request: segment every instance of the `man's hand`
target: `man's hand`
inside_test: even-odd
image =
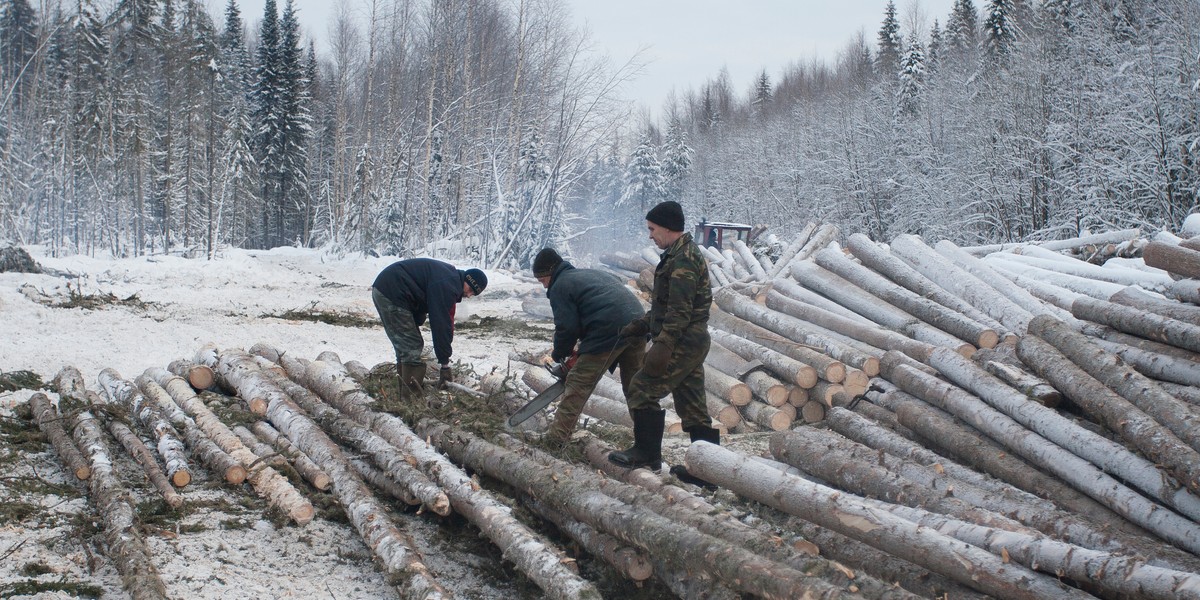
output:
[[[666,373],[672,352],[672,348],[668,344],[660,343],[654,343],[645,354],[643,361],[642,371],[651,376],[656,377],[660,377]]]
[[[649,332],[649,327],[647,323],[640,319],[636,319],[620,329],[618,333],[620,338],[633,338],[647,335]]]
[[[439,370],[439,377],[437,385],[439,389],[444,389],[447,383],[453,381],[453,373],[451,367],[448,365],[442,365]]]

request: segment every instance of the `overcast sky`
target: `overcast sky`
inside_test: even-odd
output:
[[[565,0],[579,25],[589,28],[598,50],[608,55],[614,63],[622,64],[644,47],[643,59],[649,62],[642,76],[630,84],[626,94],[657,114],[672,89],[680,93],[689,88],[698,89],[703,82],[716,76],[722,67],[728,69],[735,93],[746,93],[758,73],[765,70],[774,81],[788,64],[817,58],[831,62],[860,29],[870,44],[874,45],[887,0]],[[295,0],[304,35],[316,38],[319,53],[337,5],[345,1],[349,7],[365,6],[366,0]],[[954,0],[896,0],[899,19],[906,33],[911,25],[911,15],[920,13],[924,33],[935,17],[943,27]],[[261,22],[264,0],[238,0],[244,20],[249,26]],[[220,20],[227,0],[209,0]],[[285,0],[275,0],[282,12]]]

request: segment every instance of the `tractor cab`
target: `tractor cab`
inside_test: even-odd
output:
[[[748,244],[752,242],[752,227],[746,224],[718,222],[710,222],[702,220],[696,225],[695,236],[696,243],[719,250],[724,248],[726,243],[730,243],[736,239]]]

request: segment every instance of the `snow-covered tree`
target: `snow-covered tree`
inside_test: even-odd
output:
[[[0,115],[3,115],[7,104],[20,105],[32,74],[25,78],[24,73],[37,48],[38,24],[36,15],[28,0],[2,0],[0,4]]]
[[[898,115],[908,117],[916,115],[920,105],[920,98],[926,76],[925,57],[923,51],[919,43],[914,40],[910,44],[903,57],[899,76],[900,86],[897,92],[896,110]]]
[[[678,201],[682,199],[684,186],[692,165],[692,155],[694,151],[688,144],[686,131],[679,118],[675,118],[669,124],[662,150],[663,159],[661,167],[664,180],[665,199]]]
[[[884,19],[878,33],[878,47],[876,53],[876,71],[883,81],[892,81],[896,78],[900,65],[903,43],[894,0],[889,0],[885,8]]]
[[[979,37],[978,13],[973,0],[955,0],[947,21],[944,35],[947,59],[967,64],[973,64]]]
[[[632,153],[626,167],[625,174],[625,188],[621,201],[624,205],[635,201],[641,211],[645,211],[662,200],[665,196],[664,178],[660,164],[655,152],[655,148],[648,136],[644,136]]]
[[[1020,0],[989,0],[985,9],[985,18],[983,26],[985,56],[994,64],[1003,65],[1011,53],[1019,35],[1017,15],[1017,4]]]

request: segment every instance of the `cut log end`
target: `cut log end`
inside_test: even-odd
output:
[[[825,370],[822,379],[832,383],[840,383],[845,380],[846,372],[845,364],[838,363],[829,364]]]
[[[969,343],[964,343],[954,350],[964,358],[969,358],[976,352],[977,348]]]
[[[809,400],[809,391],[803,387],[795,386],[790,389],[788,393],[788,403],[798,408],[804,406]]]
[[[736,427],[742,420],[740,413],[734,406],[726,406],[721,409],[715,417],[721,424],[728,428]]]
[[[648,580],[653,574],[653,569],[652,565],[646,557],[631,548],[623,548],[617,551],[616,559],[622,572],[633,581],[638,582]]]
[[[332,483],[331,477],[324,473],[319,473],[313,477],[311,484],[317,489],[321,491],[326,491],[331,487]]]
[[[215,379],[212,369],[203,365],[198,365],[189,370],[187,377],[188,382],[195,390],[205,390],[209,389],[213,386]]]
[[[191,482],[192,478],[190,472],[186,470],[179,470],[171,475],[171,482],[175,487],[180,488],[187,486]]]
[[[262,398],[253,398],[246,401],[252,413],[261,416],[266,414],[268,402]]]
[[[91,476],[91,470],[90,466],[78,466],[74,471],[75,476],[80,480],[88,480]]]
[[[789,391],[787,387],[782,385],[772,385],[766,392],[765,399],[771,406],[780,406],[789,402]]]
[[[826,413],[826,408],[821,402],[815,401],[808,401],[800,409],[800,416],[805,423],[812,424],[817,423],[824,420]]]
[[[798,369],[793,378],[794,383],[801,388],[807,389],[815,386],[819,378],[816,371],[813,367],[805,365],[803,368]]]
[[[1000,341],[1000,336],[995,330],[987,329],[980,333],[976,341],[976,345],[980,348],[994,348]]]
[[[878,358],[874,357],[868,357],[861,367],[861,371],[867,374],[867,376],[872,377],[878,376],[880,372],[880,362]]]
[[[452,512],[449,498],[444,493],[439,494],[435,502],[427,504],[425,506],[440,516],[447,516]]]
[[[224,473],[224,477],[227,482],[234,485],[239,485],[243,483],[247,476],[247,470],[242,466],[238,465],[227,468]]]
[[[735,406],[744,406],[752,401],[753,394],[748,386],[744,384],[737,384],[729,389],[727,399],[729,403]]]

